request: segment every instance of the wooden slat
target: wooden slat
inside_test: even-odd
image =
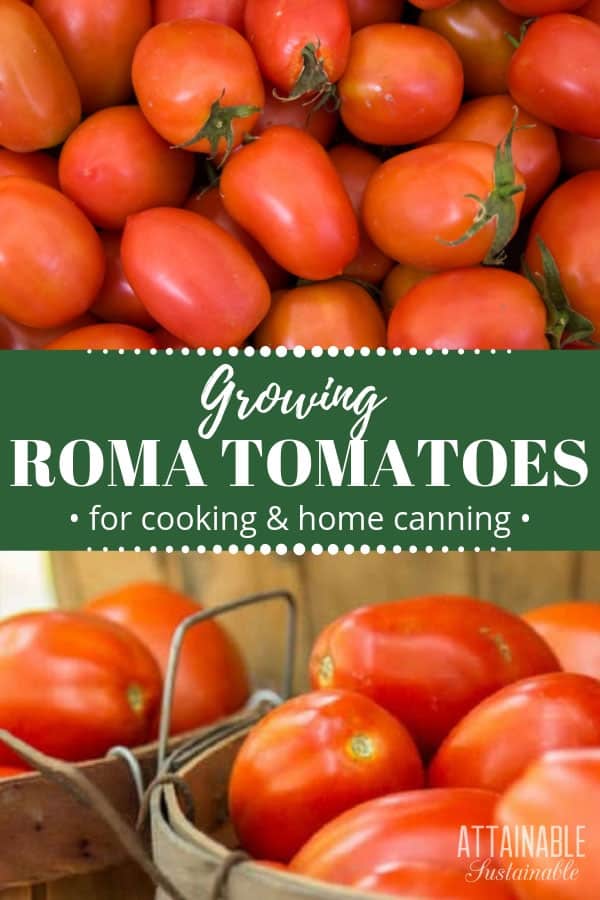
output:
[[[88,875],[81,876],[48,884],[46,887],[44,900],[152,900],[154,893],[154,888],[146,879],[144,875],[133,864]]]
[[[577,592],[577,575],[579,568],[579,554],[566,552],[538,552],[534,553],[518,552],[508,553],[477,553],[475,593],[479,596],[497,603],[517,612],[523,612],[534,607],[568,599]],[[600,554],[595,557],[594,565],[597,572],[600,561]]]
[[[33,900],[32,893],[32,889],[28,887],[21,888],[16,888],[0,891],[0,900]]]
[[[572,597],[566,597],[563,599],[583,599],[587,600],[600,601],[600,552],[579,553],[579,565],[575,568],[576,582]]]

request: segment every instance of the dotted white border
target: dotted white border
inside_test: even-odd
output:
[[[89,355],[100,355],[107,356],[111,354],[124,355],[127,351],[137,356],[145,353],[155,357],[161,354],[171,357],[176,355],[205,357],[211,355],[216,358],[227,356],[232,358],[243,356],[250,358],[255,356],[265,358],[272,356],[279,358],[291,357],[302,358],[309,355],[315,358],[326,356],[333,358],[342,355],[349,359],[354,356],[383,358],[388,356],[397,357],[404,355],[414,357],[420,354],[431,356],[438,354],[446,356],[453,352],[460,356],[470,352],[474,355],[490,354],[488,355],[505,354],[510,355],[514,352],[510,350],[450,349],[445,348],[437,349],[428,348],[420,350],[414,347],[406,350],[398,348],[388,349],[384,347],[373,348],[333,347],[324,348],[317,346],[309,349],[301,346],[290,348],[279,346],[273,348],[265,347],[225,348],[217,347],[209,349],[205,348],[192,349],[188,348],[153,348],[145,350],[137,349],[130,350],[118,349],[110,350],[106,349],[98,350],[88,349],[84,351]]]
[[[397,545],[387,546],[383,544],[372,545],[334,544],[325,545],[321,544],[306,545],[297,543],[290,547],[284,544],[269,545],[237,544],[224,545],[218,544],[210,546],[200,545],[195,548],[188,545],[177,547],[170,545],[160,548],[154,545],[144,548],[140,546],[128,547],[121,546],[115,547],[104,546],[95,548],[87,547],[87,552],[134,552],[138,553],[147,552],[154,554],[160,552],[171,554],[175,552],[186,554],[192,553],[203,554],[213,553],[217,555],[225,553],[233,555],[241,554],[250,555],[259,554],[264,556],[273,555],[284,556],[290,554],[301,556],[307,554],[336,556],[342,554],[349,556],[356,554],[366,555],[373,554],[382,555],[390,553],[396,555],[407,553],[413,555],[419,553],[431,554],[437,552],[445,554],[452,552],[464,553],[497,552],[512,552],[512,547],[475,547],[470,551],[463,546],[451,547],[444,545],[440,547],[429,545],[422,547],[411,545],[404,547]]]

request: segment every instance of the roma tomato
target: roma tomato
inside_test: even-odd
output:
[[[339,116],[337,111],[331,109],[326,105],[319,108],[307,108],[305,101],[301,98],[294,100],[282,100],[275,96],[272,90],[267,87],[264,107],[253,133],[258,136],[262,135],[267,129],[276,126],[282,125],[300,128],[309,134],[323,146],[328,146],[333,140],[339,121]]]
[[[71,135],[65,144],[60,155],[59,174],[62,191],[76,203],[96,226],[116,230],[123,228],[128,216],[146,209],[162,206],[179,206],[183,204],[189,192],[195,173],[195,161],[193,156],[181,150],[174,150],[156,134],[137,107],[124,106],[101,110],[84,121]]]
[[[600,680],[600,603],[579,601],[575,602],[554,604],[532,610],[525,614],[524,618],[541,636],[553,650],[565,671],[583,674]]]
[[[130,325],[144,329],[152,328],[155,323],[131,287],[123,271],[120,251],[122,234],[115,232],[102,232],[100,236],[106,256],[106,271],[104,281],[100,290],[94,301],[91,312],[100,319],[110,322]]]
[[[597,23],[600,24],[600,0],[587,0],[589,1],[577,9],[577,14]]]
[[[547,195],[558,177],[561,164],[556,136],[552,128],[520,109],[512,144],[514,164],[525,180],[526,190],[523,205],[523,214],[529,213]],[[447,141],[478,141],[498,146],[508,132],[515,118],[515,104],[511,97],[505,94],[477,98],[464,104],[451,124],[443,131],[434,136],[428,143],[437,143]]]
[[[463,72],[459,57],[447,41],[433,32],[411,25],[387,23],[363,28],[353,36],[348,65],[339,85],[342,120],[352,135],[368,143],[390,145],[414,143],[428,138],[448,125],[459,108],[463,91]]]
[[[252,333],[269,310],[270,294],[267,282],[246,248],[217,225],[189,210],[163,208],[146,211],[129,218],[122,238],[121,255],[125,275],[153,318],[162,326],[189,345],[210,348],[236,346]]]
[[[374,300],[365,289],[352,282],[341,280],[321,282],[288,290],[273,298],[271,309],[259,327],[255,337],[255,346],[317,347],[364,347],[375,348],[385,346],[386,335],[385,324],[381,311]]]
[[[348,5],[352,30],[353,32],[370,25],[377,24],[384,22],[392,22],[400,20],[404,6],[403,0],[348,0]]]
[[[585,171],[600,169],[600,138],[591,138],[564,132],[558,132],[558,143],[563,170],[568,176],[573,176]]]
[[[350,692],[322,691],[292,699],[270,713],[252,731],[241,748],[233,767],[229,790],[229,805],[232,821],[243,847],[255,857],[287,862],[324,825],[346,810],[364,801],[394,792],[422,787],[424,777],[422,764],[416,747],[406,729],[389,714],[367,698]]]
[[[243,148],[232,157],[224,168],[220,184],[221,194],[226,210],[246,231],[250,233],[283,268],[301,278],[312,280],[322,280],[340,275],[356,255],[359,245],[359,228],[350,200],[332,162],[323,148],[305,132],[295,128],[280,126],[270,129],[258,140]]]
[[[548,197],[540,209],[531,227],[529,240],[526,252],[526,262],[533,273],[542,273],[541,257],[537,239],[541,238],[553,256],[559,271],[564,290],[574,309],[591,320],[595,328],[594,339],[600,340],[600,269],[596,263],[598,246],[600,241],[600,172],[594,171],[581,174],[563,184]]]
[[[398,262],[423,270],[436,270],[475,266],[483,262],[496,263],[502,259],[503,249],[517,230],[524,198],[523,175],[514,167],[505,145],[502,164],[497,162],[495,149],[488,144],[471,141],[454,141],[420,147],[394,157],[381,165],[368,183],[363,202],[362,219],[372,240],[384,253]]]
[[[600,103],[600,25],[582,17],[568,14],[555,14],[541,17],[532,24],[512,58],[508,79],[510,93],[518,105],[543,121],[560,129],[593,138],[600,138],[600,121],[597,114]]]
[[[158,23],[180,19],[189,19],[198,18],[220,23],[228,26],[243,33],[244,23],[244,11],[246,0],[154,0],[154,22]]]
[[[600,749],[580,749],[549,752],[531,765],[523,776],[512,786],[499,803],[496,816],[499,827],[513,834],[533,833],[536,838],[532,852],[517,849],[511,859],[514,866],[542,870],[558,865],[564,873],[577,869],[576,877],[553,880],[548,878],[519,882],[519,897],[523,900],[596,900],[600,876]],[[559,832],[552,859],[548,859],[548,852],[544,847],[544,841],[553,825]]]
[[[391,314],[394,308],[402,297],[413,287],[425,279],[429,277],[431,273],[411,267],[398,264],[390,271],[383,284],[382,289],[382,304],[384,313],[387,319]]]
[[[292,98],[317,96],[323,101],[335,93],[334,85],[342,76],[348,60],[351,32],[350,18],[346,0],[328,0],[324,3],[319,0],[247,0],[245,11],[245,31],[258,60],[263,75],[279,91]]]
[[[77,86],[52,36],[37,13],[21,0],[0,0],[0,82],[2,89],[0,96],[0,146],[19,152],[35,151],[61,144],[81,119],[81,104]]]
[[[85,315],[54,329],[34,329],[21,325],[3,316],[0,316],[0,350],[36,350],[43,349],[51,342],[66,333],[82,327],[95,324],[97,320],[92,315]]]
[[[467,714],[444,740],[432,762],[429,771],[429,784],[434,787],[468,787],[485,788],[503,793],[525,770],[527,766],[548,750],[596,746],[600,746],[600,681],[586,676],[564,672],[556,672],[525,679],[510,685],[485,700]]]
[[[126,102],[132,94],[131,65],[136,45],[151,25],[151,0],[78,0],[35,0],[34,7],[54,37],[78,86],[84,112],[89,113]]]
[[[151,335],[140,329],[129,325],[121,324],[102,323],[88,326],[71,331],[55,339],[46,346],[47,350],[115,350],[152,349],[157,345]]]
[[[460,900],[515,900],[516,896],[506,884],[486,880],[474,881],[467,881],[464,872],[454,869],[435,866],[422,863],[404,863],[400,862],[396,865],[392,864],[378,872],[359,879],[349,886],[357,890],[398,897],[402,900]]]
[[[369,180],[380,164],[378,157],[359,147],[347,144],[339,144],[330,151],[330,157],[352,202],[356,215],[360,216],[364,194]],[[357,256],[345,269],[345,275],[374,284],[380,283],[393,266],[393,262],[375,246],[361,225],[360,247]]]
[[[538,17],[556,13],[571,12],[579,9],[582,5],[582,0],[500,0],[503,6],[509,10],[521,16],[528,18]]]
[[[45,753],[65,760],[76,761],[99,758],[115,745],[135,746],[144,743],[150,737],[158,711],[162,686],[160,671],[152,655],[134,635],[119,626],[82,613],[44,612],[18,615],[0,623],[0,726]],[[15,756],[0,741],[0,764],[14,765]]]
[[[420,14],[419,24],[437,33],[449,41],[456,51],[463,65],[466,94],[477,97],[484,95],[506,93],[508,70],[514,49],[507,38],[508,34],[518,41],[523,20],[508,11],[495,0],[459,0],[451,5],[427,10]]]
[[[158,349],[180,349],[191,346],[189,344],[176,337],[166,330],[161,328],[158,328],[152,334],[152,336]]]
[[[460,719],[483,699],[506,685],[525,677],[558,670],[559,664],[549,647],[522,619],[493,604],[469,597],[448,595],[432,595],[361,608],[341,618],[325,629],[315,644],[310,661],[310,678],[314,688],[359,690],[386,708],[405,724],[425,754],[431,754]]]
[[[0,179],[0,312],[21,324],[36,328],[51,328],[59,326],[82,314],[90,307],[102,284],[105,270],[104,252],[99,238],[89,221],[71,200],[46,185],[25,178],[12,177]]]
[[[235,712],[243,706],[249,695],[249,684],[245,665],[236,644],[216,621],[207,621],[191,629],[185,637],[176,678],[171,720],[171,733],[176,734],[207,725]],[[160,584],[152,583],[134,583],[87,603],[83,610],[120,624],[135,634],[149,649],[157,660],[164,676],[166,672],[171,644],[176,629],[184,620],[199,612],[202,607],[185,595]]]
[[[321,829],[305,846],[293,860],[290,867],[293,872],[312,878],[343,885],[348,885],[402,863],[423,863],[458,870],[463,876],[474,860],[492,858],[491,839],[484,826],[493,824],[498,795],[492,792],[472,789],[442,789],[434,790],[410,791],[373,800],[347,812]],[[473,839],[470,859],[459,853],[461,831],[475,825],[483,826],[478,853]]]
[[[289,277],[285,270],[274,261],[257,241],[232,219],[226,210],[220,195],[219,188],[215,186],[201,191],[189,198],[186,208],[206,217],[222,228],[235,238],[248,250],[273,291],[286,287],[289,282]]]
[[[235,30],[219,23],[188,19],[162,23],[152,28],[140,41],[134,56],[132,74],[136,94],[142,111],[154,129],[170,144],[198,152],[222,156],[241,143],[245,135],[253,131],[264,102],[264,87],[254,55],[246,40]]]
[[[58,164],[55,158],[45,152],[20,153],[0,148],[0,177],[17,176],[33,179],[59,190],[58,171]]]
[[[388,347],[427,349],[514,349],[549,350],[546,332],[546,307],[537,291],[527,278],[505,270],[480,267],[452,271],[430,276],[421,281],[396,302],[388,324]]]

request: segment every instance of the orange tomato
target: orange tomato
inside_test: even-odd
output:
[[[52,156],[43,152],[20,153],[0,148],[0,177],[15,176],[30,178],[41,182],[55,189],[59,189],[58,172],[58,161]]]
[[[525,620],[536,630],[555,652],[563,669],[600,679],[600,602],[574,602],[553,604],[531,610],[524,615]]]
[[[150,349],[156,346],[155,342],[150,334],[138,328],[128,325],[122,324],[103,323],[80,328],[62,335],[47,345],[46,350],[89,350]]]

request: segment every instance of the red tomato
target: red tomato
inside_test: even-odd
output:
[[[600,138],[590,138],[565,132],[558,132],[558,143],[563,170],[570,176],[586,171],[600,169]]]
[[[357,890],[400,897],[404,900],[515,900],[516,896],[506,884],[486,881],[467,881],[464,872],[450,868],[439,867],[422,863],[401,863],[369,875],[350,885]]]
[[[216,621],[207,621],[191,629],[185,637],[176,678],[171,720],[171,733],[176,734],[194,729],[214,722],[239,710],[249,697],[248,677],[243,659],[235,643]],[[117,623],[135,634],[149,649],[157,660],[164,676],[166,672],[172,640],[177,627],[186,619],[199,612],[202,607],[185,595],[160,584],[146,583],[134,583],[88,602],[84,610]]]
[[[371,178],[365,193],[362,213],[363,221],[372,240],[385,254],[401,263],[423,270],[461,268],[501,260],[504,248],[517,229],[525,193],[514,193],[515,187],[524,184],[522,174],[511,165],[501,173],[496,163],[496,150],[488,144],[471,141],[459,141],[423,146],[396,156],[384,163]],[[481,216],[477,229],[473,228],[484,204],[489,213],[498,210],[498,217]],[[481,198],[479,204],[473,197]]]
[[[451,45],[437,34],[411,25],[389,23],[370,26],[353,35],[348,65],[339,86],[342,119],[348,130],[356,137],[369,143],[389,145],[414,143],[431,136],[449,124],[459,108],[463,90],[463,74],[460,60]]]
[[[0,146],[19,152],[35,151],[60,144],[77,125],[81,117],[81,104],[76,84],[52,36],[36,12],[20,0],[0,0],[0,42],[2,49],[0,60]]]
[[[267,130],[261,139],[246,146],[233,156],[224,168],[220,183],[221,194],[226,210],[245,230],[251,234],[284,269],[304,279],[320,280],[339,276],[356,255],[359,245],[359,228],[350,200],[332,163],[324,149],[306,133],[296,128],[281,126]]]
[[[593,322],[595,327],[594,340],[600,340],[600,269],[595,261],[600,240],[600,172],[594,171],[581,174],[563,184],[549,196],[540,209],[531,227],[525,260],[533,273],[540,273],[542,268],[537,238],[540,237],[549,249],[557,265],[565,292],[574,308]]]
[[[469,269],[462,269],[431,276],[423,280],[401,297],[395,305],[388,324],[388,347],[427,349],[514,349],[549,350],[546,334],[546,308],[538,292],[526,278],[506,270],[481,267]]]
[[[326,4],[319,0],[247,0],[245,11],[245,31],[257,58],[264,77],[281,92],[292,97],[316,95],[324,99],[333,93],[333,86],[342,76],[348,60],[351,32],[350,18],[346,0],[327,0]]]
[[[495,0],[458,0],[451,5],[424,11],[419,17],[419,24],[439,34],[448,40],[458,54],[463,65],[465,89],[468,95],[476,96],[506,93],[508,69],[514,50],[506,35],[519,39],[522,19],[509,12]]]
[[[224,25],[203,20],[186,20],[163,23],[152,28],[141,40],[136,50],[132,70],[133,82],[140,107],[153,128],[172,145],[183,146],[192,151],[222,155],[232,148],[240,145],[245,135],[253,131],[264,102],[264,88],[255,58],[248,43],[239,33]]]
[[[219,188],[216,186],[211,188],[202,190],[190,198],[186,204],[186,208],[209,219],[222,228],[235,238],[248,250],[267,281],[271,289],[275,290],[285,287],[289,282],[289,276],[267,253],[260,244],[233,220],[226,210],[220,195]]]
[[[243,33],[244,23],[244,10],[246,0],[154,0],[154,22],[158,23],[180,19],[189,19],[198,18],[220,23],[228,26]]]
[[[77,761],[101,757],[114,745],[136,746],[147,741],[153,729],[160,702],[162,682],[157,664],[151,654],[135,636],[119,626],[82,613],[42,612],[15,616],[0,623],[0,726],[45,753],[66,760]],[[0,764],[14,765],[15,755],[0,742]]]
[[[375,348],[385,346],[386,336],[385,322],[379,307],[367,291],[355,283],[341,280],[322,282],[289,290],[273,298],[271,309],[259,327],[255,337],[255,346],[318,347],[364,347]]]
[[[600,138],[600,122],[596,112],[600,104],[600,25],[578,16],[563,14],[542,16],[530,26],[510,65],[508,80],[510,93],[518,105],[545,122],[558,128],[593,138]]]
[[[600,0],[587,0],[589,1],[577,9],[577,14],[600,24]]]
[[[425,279],[429,277],[431,273],[411,267],[397,264],[391,271],[386,278],[382,287],[382,303],[384,314],[388,319],[399,300],[413,287]]]
[[[356,216],[360,216],[364,194],[370,178],[379,167],[380,161],[375,155],[361,148],[347,144],[341,144],[330,150],[330,157],[352,202]],[[393,262],[380,251],[373,243],[361,225],[361,238],[358,254],[345,270],[345,275],[374,284],[381,282],[393,266]]]
[[[119,229],[123,227],[128,216],[153,207],[182,205],[188,195],[195,173],[195,159],[189,154],[172,148],[156,134],[137,107],[125,106],[102,110],[84,121],[72,134],[63,147],[60,158],[59,173],[61,188],[86,214],[95,225],[109,229]]]
[[[501,829],[513,834],[534,833],[534,848],[532,853],[515,852],[511,860],[516,867],[528,866],[534,870],[552,870],[555,864],[572,877],[525,880],[518,883],[519,897],[523,900],[597,900],[600,875],[600,749],[582,749],[550,752],[531,765],[522,778],[513,785],[499,803],[497,811],[497,823]],[[544,836],[548,839],[552,825],[561,833],[552,859],[544,848]]]
[[[96,320],[90,315],[80,317],[57,328],[49,329],[35,329],[20,325],[5,317],[0,315],[0,350],[35,350],[43,349],[52,341],[66,333],[85,326],[94,324]]]
[[[307,107],[305,101],[301,98],[293,100],[282,100],[273,95],[273,89],[267,87],[264,108],[253,133],[260,136],[269,128],[276,126],[283,125],[299,128],[305,131],[309,134],[323,146],[328,146],[332,141],[339,122],[338,112],[325,106],[319,108]]]
[[[129,218],[124,232],[121,253],[125,274],[152,317],[162,326],[189,345],[209,347],[228,347],[240,343],[254,330],[270,308],[270,294],[267,282],[249,253],[240,243],[212,222],[190,211],[164,208],[144,212]]]
[[[600,603],[579,601],[551,605],[531,610],[523,618],[535,629],[554,651],[563,669],[600,679]]]
[[[538,17],[556,13],[570,12],[576,10],[582,6],[582,0],[500,0],[503,6],[509,10],[523,17]]]
[[[370,25],[400,20],[404,6],[403,0],[348,0],[348,5],[350,16],[352,30],[353,32]]]
[[[40,182],[59,190],[58,173],[58,164],[56,159],[48,154],[42,152],[20,153],[0,148],[0,177],[17,176],[29,178]]]
[[[548,194],[559,175],[561,163],[556,136],[552,128],[526,113],[520,109],[512,144],[514,163],[525,181],[526,189],[523,205],[523,215],[532,210]],[[477,98],[464,104],[450,125],[426,143],[436,143],[450,141],[478,141],[497,146],[508,132],[515,117],[515,103],[507,94]]]
[[[115,322],[133,326],[144,329],[152,328],[155,323],[131,287],[123,271],[120,252],[122,234],[114,232],[105,232],[100,234],[106,257],[106,273],[102,287],[93,304],[91,312],[100,319],[110,322]]]
[[[126,102],[132,94],[131,65],[136,45],[151,25],[151,0],[70,0],[66,3],[61,0],[35,0],[34,6],[55,38],[74,77],[81,97],[83,109],[87,113]]]
[[[477,787],[504,792],[525,770],[527,766],[548,750],[579,747],[600,746],[600,681],[586,676],[564,672],[556,672],[525,679],[510,685],[485,700],[467,714],[444,740],[430,766],[429,782],[432,787]]]
[[[21,324],[37,328],[52,328],[63,324],[87,311],[101,287],[105,269],[104,253],[99,237],[88,220],[72,201],[48,186],[25,178],[11,177],[0,180],[0,312]]]
[[[229,807],[233,824],[243,847],[255,857],[287,862],[324,825],[346,810],[364,801],[394,792],[422,787],[424,778],[422,764],[416,747],[406,729],[389,714],[366,697],[346,691],[324,691],[301,696],[287,702],[267,715],[248,736],[235,761],[229,787]]]
[[[174,336],[165,329],[160,328],[155,330],[152,334],[156,347],[160,349],[180,349],[191,346],[189,344]]]
[[[461,830],[493,824],[498,795],[492,792],[470,789],[411,791],[378,799],[364,804],[340,816],[316,834],[292,861],[290,868],[294,872],[311,878],[343,885],[348,885],[402,863],[422,863],[459,870],[463,876],[474,860],[492,857],[490,835],[484,830],[481,835],[480,854],[475,853],[475,840],[470,841],[473,853],[470,859],[460,853]]]
[[[557,670],[559,665],[551,650],[532,628],[517,616],[493,604],[469,597],[446,595],[432,595],[361,608],[337,620],[322,633],[314,646],[310,662],[310,675],[313,688],[340,688],[363,692],[392,713],[407,726],[424,752],[429,755],[463,716],[483,699],[506,685],[525,677]]]
[[[10,779],[17,778],[25,774],[28,774],[29,770],[23,768],[19,768],[15,766],[0,766],[0,780],[5,779]]]
[[[151,349],[156,346],[154,339],[147,332],[129,325],[119,324],[106,324],[102,323],[80,328],[62,335],[47,345],[46,350],[116,350]]]

